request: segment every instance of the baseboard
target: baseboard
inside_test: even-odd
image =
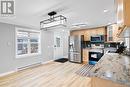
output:
[[[16,70],[8,71],[10,72],[1,73],[0,76],[1,77],[14,73],[20,70],[17,69]],[[51,60],[49,61],[43,62],[40,64],[46,64],[51,62],[55,60]]]
[[[64,56],[62,57],[64,58],[68,58],[68,55]]]
[[[41,65],[43,63],[40,62],[31,64],[21,67],[17,68],[18,70],[19,71],[31,68],[37,66]]]
[[[13,70],[8,72],[2,73],[1,72],[0,77],[2,77],[13,73],[17,72],[17,70]]]
[[[48,60],[50,61],[42,62],[42,64],[46,64],[51,62],[55,60]]]

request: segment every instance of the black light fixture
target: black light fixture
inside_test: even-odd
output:
[[[50,12],[48,14],[49,16],[53,16],[57,14],[55,11]]]
[[[51,12],[49,12],[48,15],[50,16],[50,20],[53,20],[54,19],[54,15],[58,14],[54,11]]]
[[[61,25],[65,25],[66,21],[66,17],[62,16],[63,15],[56,16],[54,16],[58,13],[54,11],[50,12],[48,14],[50,17],[50,19],[44,20],[40,22],[40,26],[41,30],[47,30],[49,28]]]

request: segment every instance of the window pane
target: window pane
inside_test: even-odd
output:
[[[30,42],[39,42],[39,34],[37,33],[30,33]]]
[[[17,55],[27,54],[28,52],[28,33],[26,32],[18,32],[17,35]]]
[[[21,44],[23,43],[19,44],[18,43],[17,53],[18,55],[27,54],[28,52],[27,44]]]
[[[60,38],[56,38],[56,46],[59,47],[60,47]]]
[[[31,53],[38,53],[39,51],[39,33],[30,33],[30,39],[31,49]]]
[[[31,53],[38,53],[38,48],[39,50],[38,44],[39,43],[31,43]]]
[[[22,42],[23,43],[27,43],[28,41],[28,33],[24,32],[18,32],[17,37],[17,41],[18,43]]]

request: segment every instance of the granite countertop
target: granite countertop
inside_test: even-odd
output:
[[[90,76],[98,77],[101,78],[111,80],[118,83],[124,84],[130,86],[130,56],[120,55],[116,53],[106,53],[95,66],[91,69],[90,74]]]

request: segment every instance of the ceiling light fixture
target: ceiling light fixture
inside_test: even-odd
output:
[[[113,24],[109,22],[108,25],[109,25]]]
[[[71,26],[76,27],[83,27],[87,26],[87,23],[77,23],[79,24],[74,24]]]
[[[103,12],[105,13],[108,12],[107,8],[106,10],[105,8]]]
[[[55,16],[57,13],[54,11],[51,12],[47,14],[51,17],[49,19],[41,21],[40,24],[41,31],[42,30],[48,30],[46,29],[50,28],[61,25],[66,26],[66,20],[67,22],[66,17],[62,16],[63,15]]]

